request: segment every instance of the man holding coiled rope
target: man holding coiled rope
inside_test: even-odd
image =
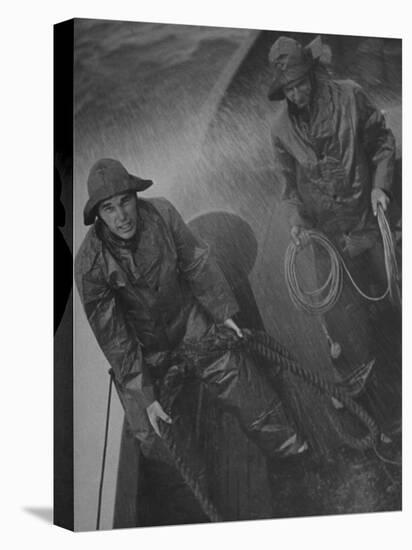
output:
[[[351,80],[339,81],[333,80],[322,62],[325,50],[319,37],[304,47],[292,38],[280,37],[273,45],[268,56],[273,75],[268,96],[270,100],[283,101],[272,126],[272,138],[277,184],[281,187],[283,204],[286,210],[292,240],[297,247],[304,247],[312,240],[310,231],[317,230],[327,237],[341,255],[353,278],[365,293],[377,295],[387,282],[381,239],[376,217],[379,209],[386,212],[390,203],[395,159],[395,141],[391,130],[386,127],[384,116],[373,104],[360,86]],[[345,284],[338,303],[324,315],[323,329],[331,344],[343,338],[345,345],[331,345],[331,356],[341,375],[346,377],[363,369],[367,371],[375,362],[377,350],[372,334],[368,304],[350,285]],[[331,266],[330,260],[324,249],[314,246],[314,253],[317,276],[323,285]]]

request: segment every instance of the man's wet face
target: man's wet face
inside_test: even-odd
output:
[[[138,217],[136,193],[125,193],[123,194],[119,194],[101,202],[98,207],[98,212],[99,216],[106,224],[112,233],[125,240],[130,239],[136,234]]]
[[[308,106],[311,97],[312,87],[311,82],[309,76],[306,76],[303,78],[295,81],[289,84],[282,89],[287,99],[294,104],[295,104],[298,109],[302,109]]]

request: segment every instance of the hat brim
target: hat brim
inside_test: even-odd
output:
[[[139,192],[143,191],[147,189],[152,185],[153,185],[153,181],[140,178],[129,174],[129,178],[127,183],[124,188],[115,193],[110,195],[98,196],[89,199],[85,205],[83,215],[84,219],[84,223],[86,226],[91,225],[94,223],[96,216],[96,207],[101,201],[106,200],[113,196],[129,192]]]
[[[282,88],[287,84],[304,77],[320,60],[322,53],[322,39],[318,36],[302,49],[307,55],[308,64],[294,67],[291,72],[286,81],[281,73],[275,74],[269,87],[268,96],[269,100],[274,101],[279,101],[285,99],[285,96]]]

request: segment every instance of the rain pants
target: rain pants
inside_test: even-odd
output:
[[[209,255],[208,246],[196,239],[173,206],[167,200],[160,199],[138,200],[140,226],[135,237],[127,242],[114,236],[99,219],[89,231],[76,257],[75,268],[76,282],[87,318],[99,344],[114,372],[127,419],[135,436],[143,443],[153,438],[153,432],[144,409],[157,398],[156,389],[164,374],[164,354],[188,340],[195,341],[215,330],[215,325],[222,323],[237,312],[237,305],[229,288],[218,267]],[[243,429],[265,454],[272,456],[282,452],[280,448],[294,433],[286,418],[279,398],[251,357],[242,353],[228,351],[205,367],[198,375],[208,391],[221,406],[235,415]]]

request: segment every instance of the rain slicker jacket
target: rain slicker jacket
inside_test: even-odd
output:
[[[239,310],[228,286],[216,264],[210,259],[208,247],[195,238],[171,203],[160,198],[138,201],[141,226],[137,248],[133,251],[128,248],[111,248],[100,239],[94,226],[89,230],[76,257],[75,270],[76,282],[87,317],[98,342],[114,372],[121,391],[127,417],[135,432],[144,438],[148,428],[146,415],[141,412],[155,399],[150,375],[145,359],[156,357],[156,353],[173,349],[179,344],[188,330],[188,324],[198,324],[198,329],[204,330],[202,319],[209,317],[209,324],[222,323]],[[196,326],[190,330],[196,335]]]
[[[358,233],[377,227],[371,211],[371,192],[373,188],[379,188],[390,194],[392,184],[395,155],[395,141],[392,132],[386,127],[383,114],[373,105],[361,87],[351,80],[336,81],[326,77],[317,77],[308,121],[304,122],[298,110],[285,101],[275,119],[272,128],[272,140],[275,157],[275,173],[282,190],[282,198],[290,224],[310,228],[316,228],[330,235]]]
[[[171,204],[164,199],[138,201],[140,227],[133,242],[116,241],[106,226],[98,220],[88,233],[76,257],[76,281],[87,317],[99,344],[114,371],[120,396],[130,428],[136,437],[150,449],[154,433],[149,424],[145,409],[155,398],[152,380],[160,381],[164,375],[165,353],[188,341],[196,341],[215,334],[216,327],[238,311],[238,306],[226,281],[209,253],[208,247],[196,238]],[[240,351],[228,350],[218,357],[203,364],[198,373],[198,377],[218,404],[236,417],[245,433],[269,456],[282,455],[296,434],[288,420],[279,397],[251,356]]]

